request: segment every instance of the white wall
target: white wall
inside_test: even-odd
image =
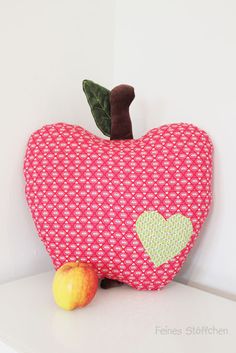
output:
[[[1,121],[0,138],[0,156],[1,174],[0,193],[1,197],[0,208],[0,282],[7,281],[12,279],[52,268],[50,260],[36,234],[34,226],[25,201],[23,175],[22,168],[27,139],[34,130],[47,123],[62,121],[74,124],[80,124],[94,132],[98,131],[91,115],[84,95],[81,88],[81,83],[84,78],[89,78],[109,86],[112,78],[113,62],[113,3],[109,0],[80,0],[1,0],[0,5],[0,117]]]
[[[236,247],[234,220],[236,190],[234,186],[236,139],[234,135],[236,128],[236,101],[235,93],[236,71],[236,4],[234,0],[144,0],[117,0],[114,19],[114,0],[40,0],[0,0],[0,117],[1,121],[0,138],[1,192],[0,215],[0,282],[52,268],[50,261],[36,234],[25,200],[22,167],[26,142],[31,132],[45,123],[63,121],[82,125],[94,133],[98,133],[81,88],[81,81],[88,77],[109,87],[122,82],[133,84],[136,91],[136,98],[131,110],[135,136],[139,137],[151,128],[166,123],[177,121],[193,122],[209,132],[215,143],[215,157],[214,206],[197,246],[193,250],[178,280],[209,289],[236,298],[236,264],[234,252]]]
[[[227,296],[236,298],[236,262],[235,258],[236,240],[236,232],[234,227],[236,191],[235,185],[236,117],[236,98],[235,93],[236,71],[236,2],[232,0],[147,0],[143,1],[131,0],[117,0],[116,5],[115,60],[114,83],[126,82],[133,84],[136,89],[136,98],[132,108],[132,116],[135,135],[137,138],[151,128],[162,124],[181,121],[194,123],[209,132],[215,144],[215,161],[214,206],[196,247],[192,252],[178,280],[211,290]]]

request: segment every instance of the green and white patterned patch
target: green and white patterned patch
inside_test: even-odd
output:
[[[153,262],[157,267],[171,259],[178,254],[187,244],[193,232],[193,227],[190,219],[180,214],[176,214],[172,216],[167,220],[160,214],[155,211],[144,211],[138,218],[136,222],[136,231],[145,249]]]

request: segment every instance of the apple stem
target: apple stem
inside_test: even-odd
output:
[[[111,123],[111,131],[110,140],[120,140],[133,139],[132,126],[129,111],[129,107],[135,96],[133,87],[128,85],[119,85],[112,89],[110,93],[110,101]],[[119,281],[107,278],[102,278],[100,285],[102,289],[107,289],[123,285],[123,283]]]
[[[117,280],[115,280],[107,278],[103,278],[101,281],[100,286],[102,289],[108,289],[121,286],[123,285],[123,283]]]
[[[132,126],[131,120],[129,112],[129,107],[135,96],[134,89],[132,86],[122,84],[122,85],[117,86],[111,90],[110,95],[110,100],[111,122],[111,131],[110,140],[118,140],[133,139]]]

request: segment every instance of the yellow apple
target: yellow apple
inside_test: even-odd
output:
[[[96,272],[91,264],[80,262],[68,262],[63,265],[56,271],[53,282],[53,293],[54,299],[57,305],[62,308],[66,310],[72,310],[78,307],[80,308],[85,306],[91,302],[96,293],[98,285],[98,277]]]

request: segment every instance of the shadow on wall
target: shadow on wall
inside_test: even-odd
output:
[[[197,281],[191,280],[192,277],[195,278],[198,271],[200,272],[205,271],[201,264],[201,254],[204,256],[208,254],[215,241],[214,234],[209,233],[208,229],[211,229],[211,223],[214,221],[213,216],[215,203],[213,197],[213,202],[208,216],[203,225],[198,239],[197,239],[193,249],[191,251],[185,263],[180,271],[174,280],[177,282],[185,284],[208,292],[217,295],[224,297],[231,300],[236,300],[236,295],[230,293],[226,291],[221,290],[205,284],[201,284]],[[207,247],[205,245],[207,241]]]

